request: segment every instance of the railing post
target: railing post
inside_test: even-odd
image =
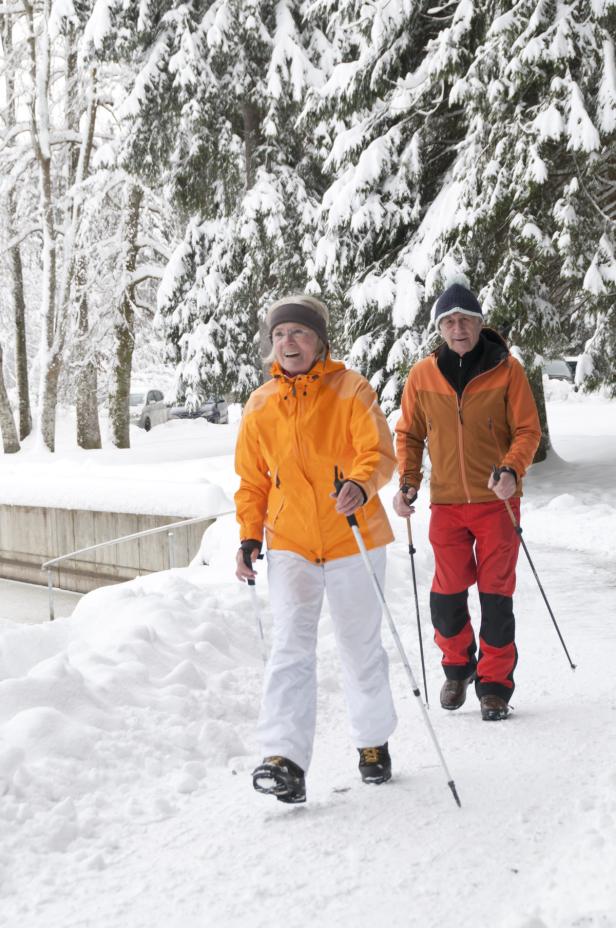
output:
[[[168,532],[169,548],[169,565],[170,569],[175,568],[175,549],[174,532]]]
[[[50,568],[47,572],[48,576],[48,587],[49,609],[49,620],[53,622],[55,618],[54,607],[54,596],[53,592],[52,571]]]

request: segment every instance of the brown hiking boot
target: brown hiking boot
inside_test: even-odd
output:
[[[453,680],[447,679],[442,686],[440,693],[440,703],[443,708],[449,710],[455,710],[459,708],[464,704],[466,697],[466,692],[469,685],[475,678],[474,671],[470,676],[462,680]]]
[[[486,695],[481,697],[480,702],[482,719],[495,721],[505,719],[509,713],[509,708],[507,703],[501,697],[494,695]]]

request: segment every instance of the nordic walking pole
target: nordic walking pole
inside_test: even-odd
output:
[[[413,694],[418,700],[424,719],[438,756],[447,778],[447,782],[456,803],[461,808],[461,804],[454,781],[449,771],[425,706],[421,699],[421,694],[402,644],[379,582],[367,552],[355,515],[346,516],[349,525],[354,535],[363,560],[378,598],[381,603],[389,625],[390,630],[410,681]],[[336,466],[334,470],[335,475],[334,485],[338,494],[341,489],[345,478]]]
[[[425,703],[427,708],[429,708],[426,674],[419,608],[414,556],[416,552],[413,542],[410,515],[406,520],[407,525],[408,543],[408,548],[411,561],[412,577],[416,613],[419,644],[424,688]],[[416,490],[413,499],[409,501],[409,506],[417,497]]]
[[[247,583],[250,590],[256,624],[260,640],[262,657],[264,665],[267,663],[267,653],[262,622],[258,600],[256,592],[255,579],[247,579]],[[253,563],[249,551],[243,549],[243,559],[246,566],[252,570]]]
[[[538,585],[559,638],[569,663],[572,670],[576,669],[576,666],[572,661],[566,646],[558,625],[545,593],[522,535],[523,530],[516,519],[508,500],[504,500],[505,506],[518,536]],[[499,481],[501,473],[498,467],[494,464],[492,472],[493,478],[495,482]]]

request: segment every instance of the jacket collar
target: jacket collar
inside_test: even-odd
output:
[[[343,362],[334,360],[328,352],[325,359],[316,361],[312,368],[306,373],[293,376],[286,374],[276,360],[272,365],[270,371],[273,378],[277,380],[279,384],[297,385],[320,381],[321,377],[340,371],[345,370],[345,366]]]

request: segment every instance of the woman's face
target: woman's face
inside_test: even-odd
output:
[[[309,327],[296,323],[281,323],[272,330],[272,340],[275,357],[281,368],[289,375],[294,375],[307,373],[313,365],[317,357],[319,345],[319,338],[316,332]]]

